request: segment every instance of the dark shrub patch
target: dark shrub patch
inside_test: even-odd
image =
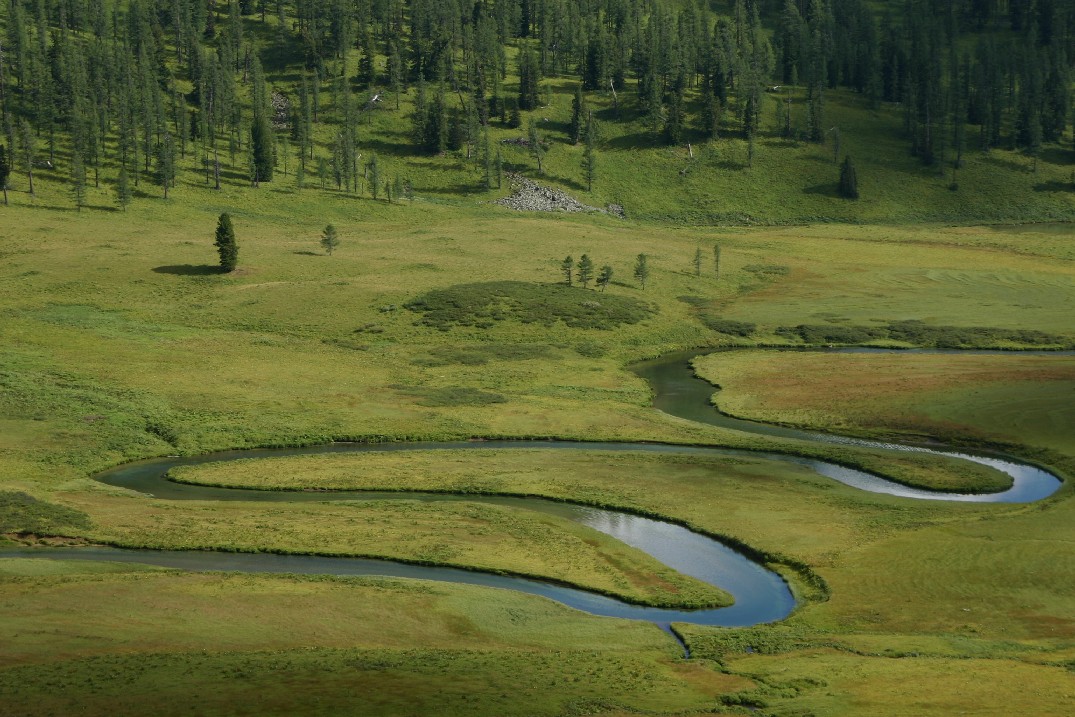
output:
[[[545,358],[550,355],[550,347],[545,344],[478,344],[464,347],[441,347],[430,350],[427,356],[414,359],[412,363],[416,365],[434,367],[454,364],[471,365],[485,365],[491,360],[513,361]]]
[[[744,271],[750,272],[762,278],[771,279],[775,278],[779,276],[784,276],[790,273],[790,267],[783,265],[759,264],[751,264],[743,267]]]
[[[743,322],[709,316],[704,314],[700,317],[704,325],[711,330],[730,335],[745,337],[751,336],[756,331],[756,324],[749,322]]]
[[[797,337],[810,344],[853,344],[866,343],[872,340],[887,338],[888,334],[884,329],[868,327],[821,325],[799,325],[795,327],[782,327],[776,330],[776,334],[790,338]]]
[[[798,338],[808,344],[859,344],[879,340],[899,341],[922,347],[963,349],[992,347],[1004,343],[1010,343],[1033,346],[1067,346],[1070,342],[1063,337],[1036,330],[986,327],[964,327],[928,325],[920,321],[910,320],[890,323],[883,327],[841,326],[823,325],[802,325],[778,328],[776,334],[790,338]]]
[[[88,528],[92,525],[87,515],[77,510],[41,501],[21,492],[0,491],[0,533],[12,533],[17,532],[50,535],[64,529],[79,528]]]
[[[560,321],[573,328],[612,329],[624,324],[634,324],[648,317],[654,310],[642,301],[633,298],[595,292],[559,284],[539,284],[511,281],[459,285],[431,291],[404,305],[410,310],[422,314],[419,324],[445,330],[455,326],[474,326],[486,328],[499,321],[514,320],[524,323],[537,323],[548,326]]]
[[[392,387],[399,392],[419,399],[419,405],[434,407],[469,406],[480,406],[501,403],[508,401],[503,395],[467,387],[447,387],[443,388],[423,387],[409,387],[397,385]]]

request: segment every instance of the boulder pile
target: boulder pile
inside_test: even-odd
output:
[[[510,173],[506,175],[514,191],[508,196],[493,203],[518,211],[581,212],[594,212],[607,213],[623,217],[623,209],[617,205],[610,205],[607,210],[584,204],[561,190],[541,185],[521,175]]]

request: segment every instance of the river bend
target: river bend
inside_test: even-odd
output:
[[[682,418],[747,432],[801,440],[949,455],[992,466],[1013,478],[1010,489],[992,494],[950,494],[910,488],[861,471],[820,460],[784,454],[647,443],[588,443],[553,441],[495,441],[365,444],[340,443],[297,449],[229,451],[194,457],[169,457],[122,465],[95,476],[97,480],[167,500],[212,500],[274,502],[346,500],[401,500],[482,502],[544,512],[581,523],[644,551],[669,567],[732,593],[736,603],[720,609],[682,610],[638,606],[576,588],[513,576],[381,560],[316,556],[101,548],[9,549],[0,551],[0,557],[42,557],[130,562],[193,570],[384,576],[426,579],[510,589],[546,597],[595,615],[652,621],[666,628],[672,622],[727,626],[744,626],[781,620],[795,608],[795,600],[782,577],[716,540],[676,524],[612,510],[536,498],[362,491],[292,492],[224,488],[176,483],[166,479],[166,472],[177,466],[244,459],[331,453],[459,449],[533,449],[639,451],[711,456],[752,456],[802,465],[832,479],[863,490],[917,499],[1004,502],[1027,502],[1042,499],[1059,489],[1060,481],[1045,470],[1004,457],[861,440],[779,427],[723,416],[709,402],[715,387],[694,375],[689,363],[697,351],[670,355],[632,367],[653,386],[655,408]]]

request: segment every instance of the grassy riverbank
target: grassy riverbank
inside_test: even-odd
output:
[[[792,356],[776,352],[737,352],[710,356],[695,362],[700,375],[722,386],[715,400],[722,411],[741,417],[845,433],[909,439],[931,438],[1042,451],[1075,455],[1075,360],[1072,356],[1022,355],[831,354],[807,353]]]

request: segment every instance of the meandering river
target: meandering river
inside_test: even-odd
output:
[[[735,597],[734,605],[718,609],[682,610],[637,606],[583,590],[537,580],[458,569],[354,558],[191,551],[134,550],[102,547],[4,549],[0,557],[40,557],[131,562],[194,570],[386,576],[427,579],[510,589],[543,596],[595,615],[652,621],[666,628],[672,622],[741,627],[783,619],[796,607],[786,582],[778,575],[718,541],[672,523],[621,512],[535,498],[356,491],[322,492],[289,492],[223,488],[182,484],[167,480],[166,474],[172,467],[230,460],[330,453],[464,449],[532,449],[640,451],[712,456],[752,456],[804,465],[825,476],[863,490],[917,499],[966,501],[1029,502],[1049,496],[1062,484],[1049,472],[1007,457],[862,440],[790,429],[731,418],[718,413],[709,402],[715,387],[695,376],[688,362],[698,351],[668,355],[633,367],[636,373],[651,383],[656,408],[678,417],[747,432],[800,440],[949,455],[987,465],[1008,474],[1014,483],[1008,490],[992,494],[938,493],[900,485],[857,470],[819,460],[783,454],[645,443],[601,443],[513,441],[365,444],[340,443],[298,449],[231,451],[186,458],[163,458],[122,465],[95,476],[99,481],[153,495],[157,499],[280,502],[346,500],[402,500],[483,502],[546,513],[572,520],[625,542],[682,573],[724,589]]]

